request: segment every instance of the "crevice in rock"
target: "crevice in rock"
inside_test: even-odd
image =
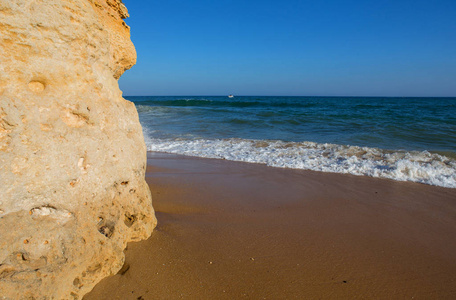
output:
[[[103,220],[98,224],[98,231],[106,237],[109,238],[111,238],[114,233],[115,225],[115,223]]]
[[[137,220],[137,216],[135,214],[131,215],[131,214],[127,212],[125,215],[125,217],[124,222],[127,227],[131,227]]]

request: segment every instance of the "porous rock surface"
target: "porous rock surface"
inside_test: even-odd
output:
[[[127,242],[145,239],[150,235],[156,223],[149,190],[145,180],[146,150],[138,117],[134,104],[123,99],[117,81],[121,74],[135,63],[136,53],[130,39],[129,28],[122,19],[129,15],[120,0],[0,0],[0,299],[79,299],[104,277],[115,273],[122,267],[124,258],[123,252]]]

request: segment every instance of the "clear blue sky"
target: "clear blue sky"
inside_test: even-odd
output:
[[[120,85],[125,95],[273,95],[336,96],[456,96],[456,0],[400,0],[354,1],[332,0],[323,1],[287,0],[155,0],[151,1],[123,0],[131,14],[126,23],[131,26],[132,39],[137,49],[138,59],[137,65],[125,73],[120,80]]]

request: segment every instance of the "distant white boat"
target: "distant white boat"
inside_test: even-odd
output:
[[[229,96],[228,94],[228,98],[234,98],[234,97],[231,93]]]

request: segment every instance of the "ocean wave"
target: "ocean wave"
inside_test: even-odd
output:
[[[157,108],[155,107],[146,105],[142,105],[136,104],[136,108],[138,113],[149,112],[149,111],[153,111]]]
[[[287,142],[275,140],[220,139],[209,140],[205,139],[189,140],[159,139],[147,138],[146,134],[146,143],[149,151],[164,152],[192,156],[265,164],[269,166],[286,168],[299,169],[385,178],[401,181],[409,181],[451,188],[456,188],[456,160],[438,154],[425,151],[418,152],[390,151],[375,148],[329,144],[322,144],[311,142]]]
[[[137,112],[140,114],[145,113],[151,113],[160,115],[172,113],[174,111],[176,111],[172,109],[174,108],[157,106],[141,105],[136,105]]]

